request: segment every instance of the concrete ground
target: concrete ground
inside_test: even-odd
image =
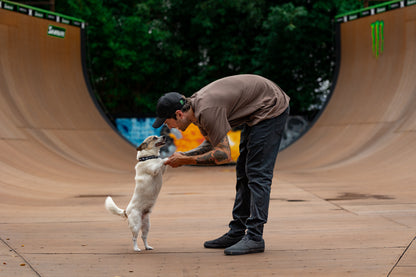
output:
[[[334,194],[334,188],[327,189],[317,184],[304,188],[288,182],[285,174],[279,174],[273,185],[269,219],[265,227],[266,252],[241,256],[225,256],[222,250],[204,249],[203,242],[221,235],[227,231],[234,197],[234,166],[216,167],[185,167],[168,170],[162,190],[151,217],[151,229],[148,243],[156,249],[137,253],[132,250],[131,235],[124,220],[108,213],[103,206],[106,194],[113,195],[116,203],[125,208],[131,196],[133,184],[127,184],[120,187],[96,186],[91,195],[91,188],[77,190],[57,200],[34,201],[28,200],[15,205],[0,204],[2,222],[0,226],[0,276],[212,276],[412,276],[416,273],[415,204],[395,203],[395,199],[365,194],[344,196],[345,199],[324,199],[317,194]],[[139,247],[144,248],[140,240]]]
[[[414,76],[416,69],[416,5],[412,5],[338,24],[340,37],[339,74],[331,98],[318,120],[304,136],[279,154],[270,203],[269,221],[265,227],[266,252],[242,256],[225,256],[222,250],[203,249],[204,241],[218,237],[227,231],[234,199],[235,173],[233,166],[168,168],[162,190],[151,217],[152,225],[148,241],[156,250],[135,253],[132,249],[131,234],[125,221],[108,213],[104,207],[105,196],[111,195],[119,206],[125,207],[130,199],[134,185],[135,149],[115,132],[95,104],[83,72],[84,29],[54,21],[66,30],[65,39],[48,36],[47,31],[52,21],[0,8],[0,277],[121,276],[314,276],[416,276],[416,176],[414,168],[416,161],[416,84]],[[375,57],[370,29],[374,22],[383,22],[383,53]]]

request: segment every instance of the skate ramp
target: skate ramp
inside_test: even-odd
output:
[[[355,252],[356,263],[351,272],[339,272],[334,275],[353,275],[359,271],[358,267],[366,262],[371,248],[382,253],[390,246],[399,252],[387,254],[384,258],[385,267],[378,272],[384,276],[412,276],[416,271],[415,217],[416,213],[416,177],[415,173],[416,155],[416,77],[416,7],[415,5],[353,20],[340,24],[340,38],[341,46],[339,75],[330,99],[318,120],[304,136],[278,155],[277,167],[278,181],[289,186],[296,191],[301,190],[327,204],[327,220],[313,222],[310,214],[303,216],[290,214],[285,217],[288,223],[303,222],[297,226],[305,231],[294,231],[297,237],[308,236],[307,232],[318,231],[330,240],[337,236],[344,244],[339,246],[336,256],[347,263],[340,255],[351,249],[361,249],[365,255]],[[373,45],[372,28],[378,22],[383,28],[383,36],[379,36],[379,41]],[[373,269],[357,275],[376,276],[377,269]],[[330,241],[321,241],[321,247],[332,249]],[[332,217],[331,212],[338,210],[337,216]],[[396,2],[395,5],[403,5],[406,1]]]
[[[416,69],[416,23],[416,6],[410,6],[405,8],[362,18],[345,23],[340,24],[341,46],[341,53],[339,75],[330,100],[316,124],[299,140],[288,149],[281,153],[279,165],[282,171],[294,171],[329,173],[333,171],[343,178],[361,180],[368,178],[372,180],[381,180],[387,182],[403,179],[414,180],[415,176],[411,169],[416,161],[416,142],[415,137],[416,123],[416,111],[415,107],[416,93],[415,73]],[[371,24],[377,21],[384,21],[384,44],[383,51],[377,58],[373,52],[371,29]]]
[[[223,234],[230,218],[234,195],[235,172],[233,167],[186,167],[168,170],[164,177],[164,184],[151,218],[152,223],[149,242],[156,250],[137,253],[132,252],[131,236],[126,223],[104,210],[105,195],[112,195],[118,205],[125,208],[132,195],[136,149],[114,131],[95,103],[83,71],[83,28],[7,10],[2,7],[0,15],[0,276],[269,276],[273,275],[288,276],[412,276],[416,267],[414,239],[416,205],[415,178],[413,170],[415,162],[415,110],[416,84],[414,76],[416,60],[416,5],[354,20],[340,24],[341,44],[341,60],[338,80],[330,101],[317,122],[301,139],[279,154],[270,204],[269,221],[265,227],[266,253],[240,257],[224,257],[222,250],[203,249],[202,242]],[[384,49],[377,58],[373,54],[370,24],[378,20],[384,21]],[[47,36],[49,25],[66,29],[65,38]]]
[[[118,182],[130,174],[135,158],[134,146],[130,145],[115,132],[100,112],[89,92],[83,71],[81,38],[82,28],[16,12],[0,9],[0,98],[0,176],[0,202],[4,203],[24,197],[54,197],[55,193],[71,189],[71,185],[81,185],[111,180]],[[48,35],[49,26],[57,26],[66,30],[64,39]],[[21,194],[21,189],[29,191],[31,196]]]

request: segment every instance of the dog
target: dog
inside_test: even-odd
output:
[[[133,236],[133,249],[138,252],[142,250],[138,247],[137,240],[140,229],[142,233],[142,239],[146,250],[154,249],[148,245],[147,241],[150,225],[149,216],[155,203],[162,186],[162,176],[166,169],[166,165],[164,163],[167,159],[160,158],[160,148],[166,144],[166,137],[149,136],[141,145],[137,147],[137,163],[135,167],[136,174],[135,177],[135,189],[132,197],[126,209],[124,210],[119,208],[109,195],[105,201],[105,208],[111,213],[122,217],[128,219],[128,224]]]

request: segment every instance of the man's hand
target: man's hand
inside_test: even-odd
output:
[[[231,152],[227,136],[224,140],[215,147],[212,146],[207,140],[203,142],[200,146],[194,149],[184,153],[180,152],[175,152],[164,164],[169,165],[174,168],[184,165],[217,165],[226,163],[232,161],[231,156]]]
[[[172,155],[171,155],[165,163],[165,165],[168,165],[174,168],[189,164],[192,164],[192,159],[180,152],[176,152]]]

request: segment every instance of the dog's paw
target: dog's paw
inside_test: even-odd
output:
[[[137,247],[134,247],[134,251],[137,252],[141,252],[141,249]]]
[[[154,248],[150,246],[146,246],[146,250],[153,250]]]

